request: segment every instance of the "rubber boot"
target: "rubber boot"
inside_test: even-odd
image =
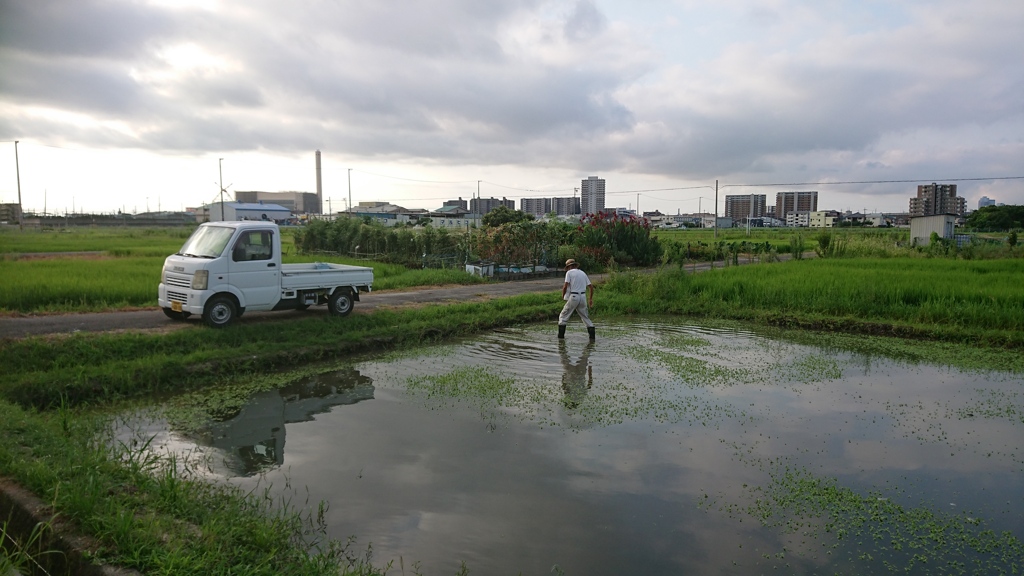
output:
[[[566,325],[558,325],[558,338],[560,339],[564,339],[566,329]]]
[[[596,328],[594,327],[587,327],[587,330],[589,335],[589,339],[593,342],[596,338]]]

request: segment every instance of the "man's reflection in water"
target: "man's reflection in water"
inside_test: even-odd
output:
[[[561,361],[564,370],[562,378],[562,386],[565,396],[563,402],[566,407],[572,409],[578,407],[593,384],[592,368],[589,362],[589,356],[595,346],[595,342],[591,341],[585,346],[579,358],[575,364],[571,361],[565,340],[559,340],[558,344]]]

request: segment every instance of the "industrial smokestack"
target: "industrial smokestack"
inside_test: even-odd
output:
[[[323,214],[322,180],[321,177],[321,152],[317,149],[315,153],[316,175],[316,192],[318,204],[318,213]]]

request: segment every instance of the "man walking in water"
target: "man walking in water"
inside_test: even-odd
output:
[[[562,289],[562,295],[565,304],[559,316],[558,325],[558,338],[564,338],[567,323],[573,312],[577,312],[587,328],[590,340],[595,340],[595,326],[589,318],[588,307],[592,307],[593,301],[593,285],[586,273],[579,269],[577,262],[573,259],[568,259],[565,264],[566,268],[565,280]]]

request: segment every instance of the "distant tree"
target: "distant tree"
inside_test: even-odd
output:
[[[996,231],[1006,231],[1024,226],[1024,206],[987,206],[978,209],[970,214],[967,219],[967,226],[977,230]]]
[[[532,214],[528,214],[520,210],[514,210],[502,205],[493,209],[482,217],[482,222],[485,227],[498,227],[504,224],[518,222],[531,221],[535,219]]]
[[[650,221],[631,216],[623,217],[613,214],[588,214],[581,220],[574,243],[577,247],[592,249],[599,264],[606,265],[612,257],[619,264],[645,266],[655,264],[661,260],[662,248],[656,238],[651,236]]]

